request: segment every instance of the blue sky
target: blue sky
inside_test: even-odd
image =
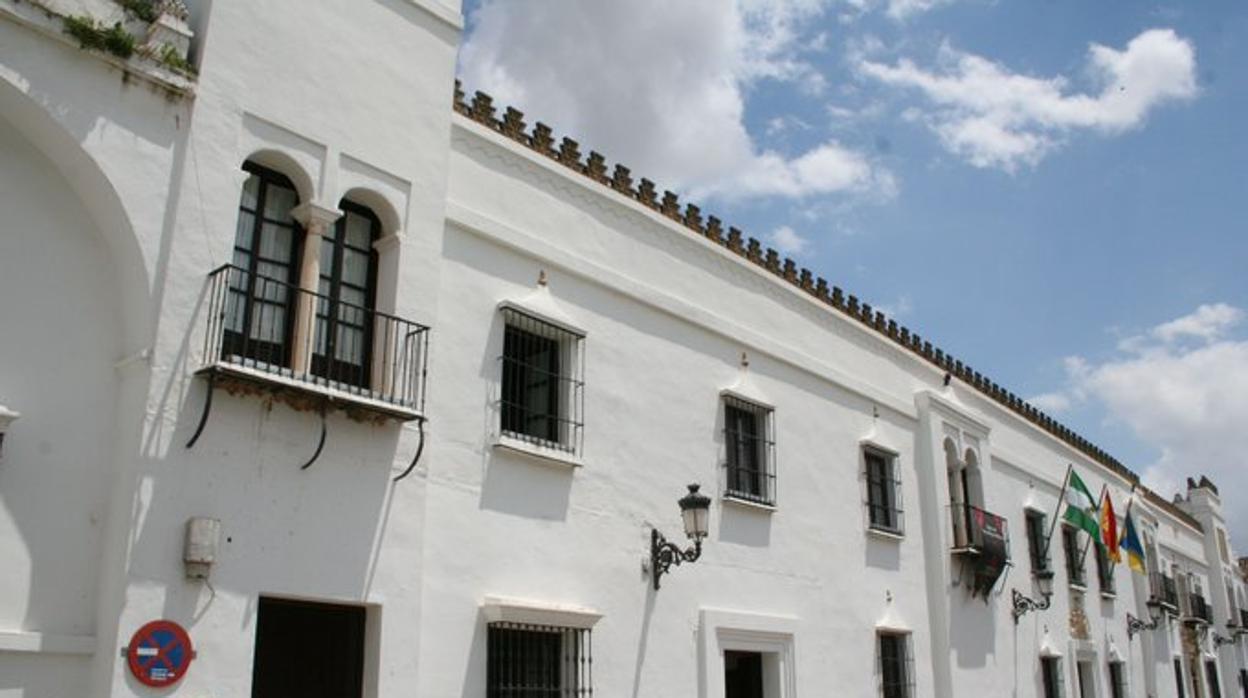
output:
[[[658,0],[470,0],[460,70],[468,90],[482,89],[634,170],[703,204],[703,209],[784,251],[831,282],[889,311],[902,322],[1108,449],[1168,497],[1188,475],[1208,474],[1226,493],[1248,484],[1248,371],[1248,139],[1248,4],[1228,1],[1087,3],[1070,0],[691,0],[675,3]],[[1240,551],[1248,554],[1248,498],[1229,497],[1228,512]]]

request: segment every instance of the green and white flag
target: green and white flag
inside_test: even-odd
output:
[[[1097,502],[1075,471],[1071,469],[1065,496],[1067,506],[1064,517],[1068,522],[1085,531],[1096,541],[1101,540]]]

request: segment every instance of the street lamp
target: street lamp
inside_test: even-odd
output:
[[[657,529],[652,529],[652,541],[650,567],[654,590],[660,589],[660,577],[674,565],[679,565],[683,562],[694,562],[700,557],[702,540],[708,533],[710,498],[699,493],[699,484],[688,484],[689,492],[678,501],[681,511],[685,533],[695,544],[685,551],[674,543],[669,542]]]
[[[1041,570],[1034,573],[1036,585],[1043,599],[1038,601],[1021,593],[1016,589],[1012,590],[1012,616],[1016,625],[1021,617],[1031,611],[1040,611],[1047,610],[1050,606],[1053,589],[1053,583],[1054,573],[1050,570]]]
[[[1159,601],[1151,600],[1146,603],[1150,619],[1149,621],[1145,621],[1138,618],[1127,612],[1127,629],[1129,641],[1136,634],[1145,630],[1152,630],[1157,628],[1163,614]]]

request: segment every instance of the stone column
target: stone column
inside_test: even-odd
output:
[[[315,320],[320,271],[320,255],[322,238],[342,214],[339,210],[312,202],[308,202],[295,207],[291,215],[302,224],[305,234],[300,264],[298,284],[300,291],[293,304],[295,315],[294,330],[292,340],[291,368],[296,376],[306,375],[310,372],[313,352],[315,345]]]

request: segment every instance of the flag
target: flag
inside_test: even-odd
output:
[[[1116,517],[1109,492],[1106,491],[1100,514],[1100,520],[1101,538],[1107,557],[1115,563],[1120,563],[1121,559],[1119,551],[1119,537]]]
[[[1145,559],[1145,554],[1139,539],[1129,509],[1124,521],[1124,529],[1121,540],[1120,547],[1126,554],[1128,564],[1131,570],[1141,574],[1146,574]]]
[[[1085,531],[1096,541],[1100,542],[1100,527],[1098,521],[1096,501],[1075,471],[1071,469],[1065,496],[1067,505],[1064,517],[1067,522]]]

